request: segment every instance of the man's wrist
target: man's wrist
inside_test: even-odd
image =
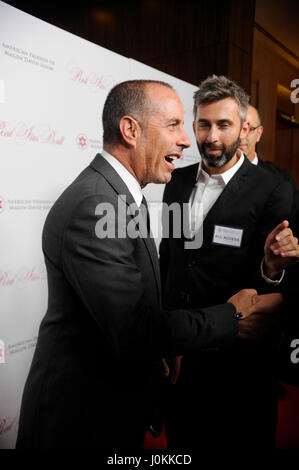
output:
[[[261,275],[265,282],[269,284],[278,285],[282,280],[284,276],[285,270],[279,271],[276,270],[269,265],[269,263],[266,263],[265,258],[263,258],[261,264]]]

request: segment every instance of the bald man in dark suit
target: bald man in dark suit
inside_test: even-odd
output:
[[[203,309],[166,311],[160,306],[160,280],[157,252],[149,229],[147,208],[141,189],[151,182],[164,183],[169,181],[174,168],[173,160],[182,156],[183,149],[191,145],[183,127],[183,110],[181,101],[172,88],[165,83],[148,81],[131,81],[116,85],[108,95],[103,111],[104,149],[64,192],[54,205],[47,218],[43,233],[43,248],[48,276],[49,295],[47,312],[41,324],[35,353],[23,394],[17,448],[66,448],[73,449],[94,448],[111,452],[120,449],[141,449],[147,428],[151,425],[159,391],[160,372],[163,355],[186,353],[233,339],[238,333],[240,324],[254,309],[256,290],[242,291],[218,306]]]
[[[245,138],[240,141],[239,147],[244,153],[250,162],[280,177],[291,184],[293,191],[293,214],[299,207],[299,192],[291,171],[285,168],[281,168],[272,162],[263,160],[257,156],[256,148],[262,137],[263,131],[264,130],[258,110],[253,105],[249,105],[246,119],[250,124],[249,132]]]

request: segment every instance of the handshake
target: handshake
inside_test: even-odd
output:
[[[243,340],[258,342],[263,340],[272,328],[276,325],[279,313],[279,308],[283,302],[283,298],[282,294],[277,292],[269,294],[259,295],[255,289],[243,289],[227,300],[234,305],[236,312],[240,314],[238,319],[239,327],[238,336]],[[274,229],[267,237],[264,248],[264,258],[263,262],[264,274],[270,279],[274,280],[281,275],[282,271],[295,264],[299,261],[299,248],[298,239],[294,236],[292,231],[289,227],[289,222],[285,220],[274,228]],[[172,359],[171,365],[167,363],[165,359],[162,360],[163,370],[163,376],[170,377],[172,385],[176,383],[180,372],[182,356],[177,356]]]
[[[279,311],[279,307],[283,300],[282,293],[275,293],[260,295],[253,289],[243,289],[229,299],[228,302],[232,303],[240,314],[239,320],[243,320],[239,322],[239,337],[245,340],[257,341],[262,340],[264,336],[271,327],[277,320],[277,315]]]
[[[285,220],[274,228],[274,229],[267,237],[264,248],[264,260],[263,262],[265,273],[268,277],[272,279],[280,275],[283,270],[293,265],[299,261],[299,252],[298,239],[293,235],[292,231],[289,227],[289,222]],[[281,294],[277,293],[262,295],[258,295],[254,289],[244,289],[227,300],[234,305],[237,311],[241,313],[240,319],[245,319],[253,314],[268,315],[276,312],[283,299]]]
[[[265,314],[269,314],[275,312],[282,302],[282,295],[279,293],[266,294],[262,295],[258,295],[257,291],[253,289],[243,289],[229,299],[228,302],[232,303],[235,307],[237,312],[240,312],[240,317],[237,319],[241,320],[245,319],[251,315],[255,313]]]

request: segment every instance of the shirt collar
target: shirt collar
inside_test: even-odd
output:
[[[101,154],[105,159],[114,169],[118,174],[125,184],[132,195],[137,205],[140,206],[143,196],[142,190],[140,185],[136,179],[125,167],[117,158],[108,152],[104,150],[102,150]]]
[[[225,185],[229,184],[228,183],[244,162],[244,156],[242,152],[238,149],[237,152],[238,160],[233,167],[218,175],[214,175],[210,176],[202,169],[202,167],[201,163],[200,163],[197,176],[197,182],[201,174],[204,178],[204,180],[208,180],[208,178],[212,178],[218,180]]]
[[[254,158],[251,163],[255,165],[258,165],[258,157],[256,151],[255,154]]]

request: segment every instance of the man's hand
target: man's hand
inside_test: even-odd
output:
[[[162,358],[162,375],[165,377],[169,377],[170,381],[170,383],[174,385],[177,381],[180,373],[181,363],[183,356],[176,356],[169,359]]]
[[[276,320],[276,314],[278,311],[283,299],[281,293],[275,293],[262,295],[258,295],[256,290],[252,289],[243,289],[229,299],[228,302],[232,302],[237,311],[244,315],[239,319],[244,321],[239,323],[239,336],[243,339],[254,341],[261,340]],[[171,384],[175,384],[177,382],[180,372],[182,356],[177,356],[170,359],[162,358],[162,375],[169,378]]]
[[[247,317],[251,314],[255,312],[255,306],[257,295],[257,291],[253,289],[243,289],[229,299],[228,302],[231,302],[235,307],[237,312],[242,313],[242,317],[239,319],[243,319]]]
[[[260,314],[271,314],[277,312],[283,300],[283,297],[281,293],[273,293],[269,294],[259,295],[256,297],[256,301],[254,307],[256,312]]]
[[[264,262],[264,274],[271,279],[275,279],[283,270],[299,261],[299,250],[298,239],[294,237],[292,231],[289,227],[289,222],[285,220],[274,228],[274,229],[268,236],[265,243],[264,250],[265,255]]]
[[[257,341],[262,341],[277,324],[279,309],[283,299],[281,293],[271,293],[273,294],[260,295],[255,298],[255,303],[253,306],[255,312],[243,321],[239,323],[239,337],[244,340]]]

